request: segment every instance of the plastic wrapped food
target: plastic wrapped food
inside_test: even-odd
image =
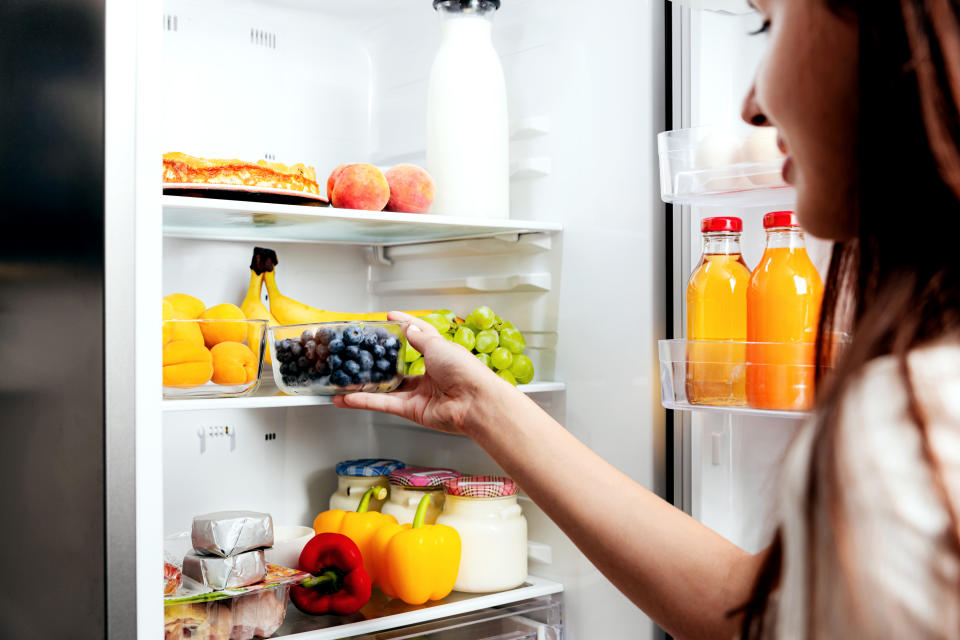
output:
[[[273,522],[270,514],[248,511],[223,511],[193,517],[191,540],[193,549],[199,553],[227,557],[256,549],[272,546],[274,541]]]
[[[164,573],[164,595],[171,595],[177,592],[181,584],[182,578],[181,568],[174,563],[170,558],[165,556],[163,569]]]
[[[202,555],[192,551],[185,555],[183,565],[183,573],[193,579],[217,591],[247,586],[261,582],[265,578],[267,571],[263,550],[256,550],[223,558],[215,556]]]
[[[278,630],[284,620],[289,600],[289,585],[282,584],[273,587],[217,601],[166,605],[165,610],[165,640],[247,640],[270,637]]]

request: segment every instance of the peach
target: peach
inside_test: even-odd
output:
[[[435,191],[434,181],[428,172],[418,166],[410,164],[400,164],[388,170],[385,176],[390,187],[390,196],[386,209],[393,212],[420,213],[427,213],[433,203]]]
[[[259,365],[255,353],[248,347],[240,342],[220,342],[210,350],[213,362],[213,370],[212,381],[219,385],[240,385],[252,382],[257,378]]]
[[[335,181],[332,193],[331,203],[334,207],[339,208],[379,211],[383,210],[390,197],[390,190],[388,182],[383,174],[377,167],[367,164],[354,164],[344,167]]]
[[[211,352],[203,346],[191,341],[183,340],[174,340],[163,346],[163,385],[172,387],[185,388],[190,388],[202,385],[208,382],[213,374],[213,364]]]
[[[332,203],[334,186],[339,176],[346,167],[350,166],[350,162],[346,164],[342,164],[336,167],[331,173],[327,182],[327,195],[328,201]]]
[[[206,320],[221,320],[225,322],[199,322],[205,345],[210,348],[219,343],[228,341],[237,342],[243,342],[246,338],[249,327],[247,322],[236,322],[240,320],[246,320],[246,316],[240,308],[230,303],[223,303],[210,308],[204,311],[199,319]]]

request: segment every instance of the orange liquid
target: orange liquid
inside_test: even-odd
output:
[[[748,338],[751,343],[775,343],[773,344],[748,344],[746,388],[748,405],[755,408],[779,410],[803,410],[811,408],[814,400],[815,344],[824,285],[804,247],[766,249],[751,278],[748,293]]]
[[[687,399],[693,404],[740,405],[746,404],[745,379],[745,366],[746,356],[744,342],[747,336],[747,295],[750,273],[740,254],[706,254],[689,279],[686,295],[687,309],[687,336],[689,341],[722,341],[715,343],[688,342],[686,378]],[[741,343],[723,345],[723,341]]]

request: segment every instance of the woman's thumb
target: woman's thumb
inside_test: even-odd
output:
[[[428,343],[431,336],[415,324],[411,323],[407,329],[406,335],[407,337],[408,343],[421,353],[423,353],[427,343]]]

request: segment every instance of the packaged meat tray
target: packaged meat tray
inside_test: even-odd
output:
[[[168,604],[165,608],[165,640],[201,639],[206,640],[250,640],[254,638],[267,638],[273,635],[283,623],[289,601],[289,584],[281,584],[221,600],[180,604]]]

